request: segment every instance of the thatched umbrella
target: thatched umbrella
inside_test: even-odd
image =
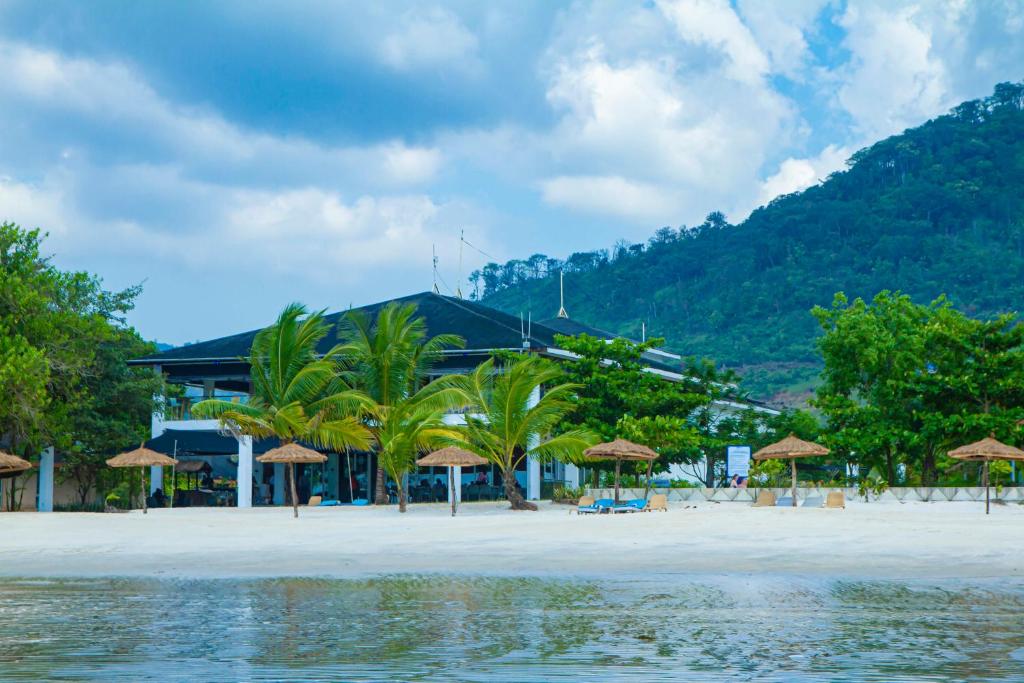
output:
[[[454,467],[470,467],[487,464],[489,461],[467,450],[452,446],[449,446],[433,452],[417,460],[416,465],[426,467],[441,466],[448,467],[449,481],[449,493],[451,501],[452,517],[456,514],[456,502],[457,498],[454,479]]]
[[[0,478],[14,475],[32,468],[32,463],[17,456],[0,451]]]
[[[142,468],[154,466],[160,466],[177,465],[177,460],[140,445],[137,449],[120,454],[105,461],[107,465],[113,467],[138,467]],[[144,469],[141,469],[140,474],[143,509],[144,514],[148,514],[147,498],[146,494]]]
[[[623,439],[616,439],[610,442],[599,444],[588,449],[583,453],[587,458],[595,460],[615,460],[615,490],[614,497],[615,503],[619,502],[621,464],[624,461],[648,461],[648,479],[649,479],[654,460],[658,459],[658,454],[647,446],[639,445]]]
[[[285,463],[289,465],[291,499],[293,503],[294,517],[298,519],[298,504],[295,474],[295,464],[323,463],[328,460],[327,456],[315,450],[290,442],[270,450],[255,459],[260,463]]]
[[[791,463],[792,493],[792,506],[797,507],[797,498],[796,494],[797,482],[796,458],[813,457],[826,455],[830,452],[828,448],[815,443],[802,440],[791,434],[780,441],[765,447],[754,453],[752,457],[757,460],[774,459],[789,459]]]
[[[986,491],[986,514],[989,514],[990,505],[989,490],[989,461],[994,460],[1009,460],[1024,461],[1024,450],[1019,449],[997,441],[993,434],[987,438],[958,448],[948,452],[948,456],[962,460],[983,461],[983,478]]]

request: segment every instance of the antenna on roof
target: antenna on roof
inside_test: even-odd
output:
[[[557,315],[558,318],[563,318],[568,319],[569,317],[564,306],[564,272],[560,270],[560,306]]]
[[[460,238],[459,253],[458,266],[457,279],[456,296],[460,299],[464,298],[461,289],[462,269],[464,234],[464,229],[460,229]]]
[[[642,321],[642,342],[646,342],[646,325],[645,321]]]
[[[436,244],[432,244],[433,260],[432,258],[433,270],[433,293],[440,294],[438,283],[438,259],[436,251]]]

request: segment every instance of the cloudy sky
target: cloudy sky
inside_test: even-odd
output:
[[[923,122],[965,99],[987,95],[998,81],[1024,79],[1024,0],[862,0],[658,0],[646,2],[259,2],[104,2],[0,0],[0,218],[49,231],[48,249],[61,267],[94,271],[113,289],[144,282],[145,291],[131,320],[145,336],[176,344],[262,326],[292,299],[333,310],[431,288],[431,245],[436,245],[446,286],[456,287],[460,229],[479,251],[464,250],[465,273],[487,262],[544,253],[555,256],[645,239],[658,227],[697,223],[711,210],[722,210],[735,222],[775,195],[801,189],[836,170],[857,147]]]

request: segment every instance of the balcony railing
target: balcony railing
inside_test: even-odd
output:
[[[164,419],[168,421],[179,421],[197,419],[192,416],[192,407],[197,403],[206,399],[199,397],[182,397],[180,398],[171,398],[166,401],[164,408]],[[230,395],[215,395],[210,398],[224,400],[241,405],[249,404],[249,395],[232,394]]]

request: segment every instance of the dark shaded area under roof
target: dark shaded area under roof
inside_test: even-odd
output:
[[[211,431],[166,429],[164,433],[145,442],[145,447],[168,456],[215,456],[234,455],[238,453],[238,442],[234,437]],[[268,438],[253,441],[253,455],[260,455],[281,444],[277,438]]]

